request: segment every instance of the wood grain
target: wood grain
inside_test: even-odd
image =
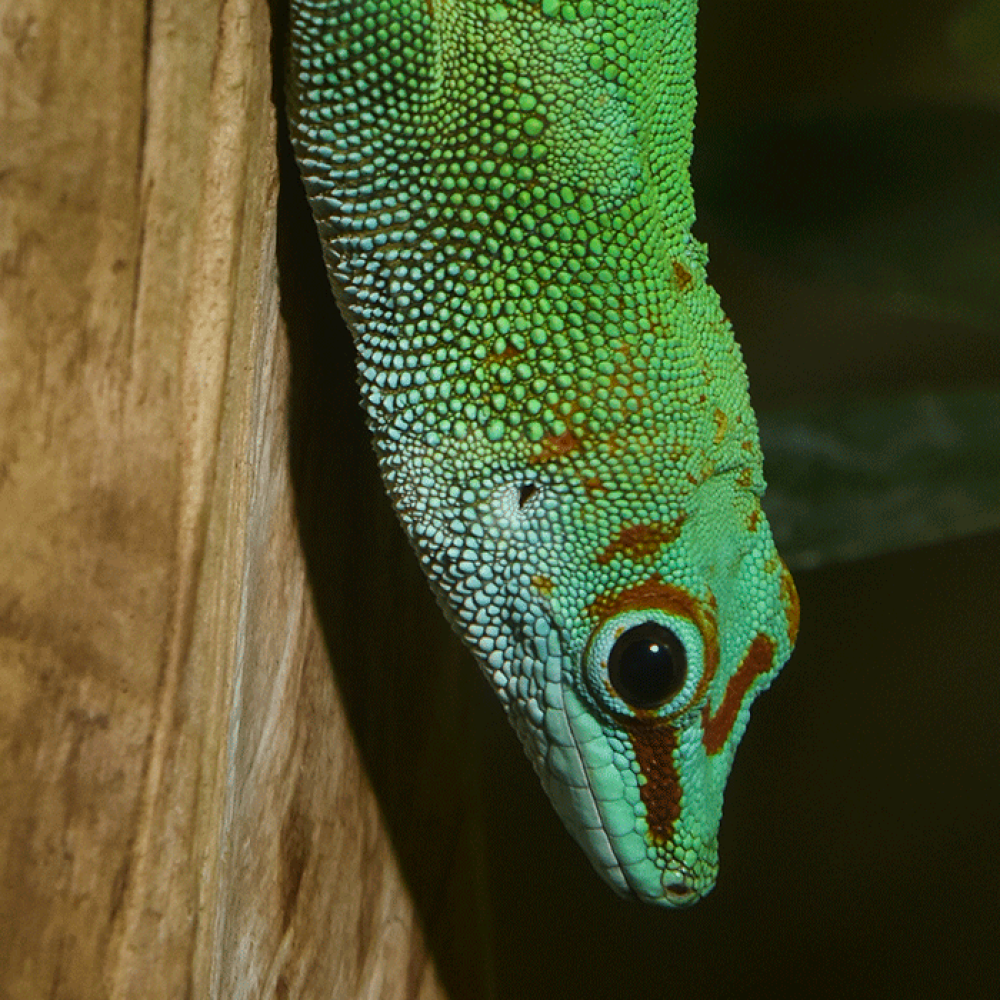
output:
[[[268,10],[257,0],[171,0],[143,5],[89,0],[67,13],[55,0],[13,0],[3,6],[0,99],[0,694],[0,996],[7,1000],[106,997],[436,997],[444,994],[426,940],[448,941],[467,956],[449,977],[480,977],[473,887],[460,787],[470,759],[449,771],[469,683],[450,686],[452,674],[469,672],[431,603],[379,490],[349,373],[332,380],[346,398],[330,411],[324,371],[307,316],[287,336],[280,316],[275,236],[278,186]],[[408,649],[420,668],[397,684]],[[285,241],[287,274],[303,252]],[[377,621],[386,607],[401,612],[390,629]]]

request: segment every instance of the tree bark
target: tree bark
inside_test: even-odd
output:
[[[12,0],[3,7],[0,118],[0,658],[0,998],[49,997],[435,997],[443,995],[426,937],[476,939],[467,904],[452,905],[473,883],[463,865],[461,770],[447,771],[465,686],[448,687],[459,656],[430,604],[378,488],[349,374],[335,376],[337,432],[310,424],[326,390],[308,331],[286,336],[280,317],[275,243],[277,171],[268,10],[260,0],[162,0],[144,5],[95,0],[68,9],[54,0]],[[425,707],[379,690],[400,670],[400,621],[369,632],[384,610],[403,606],[423,663],[444,665],[424,683]],[[353,659],[332,671],[327,648]],[[378,534],[358,550],[357,531]]]

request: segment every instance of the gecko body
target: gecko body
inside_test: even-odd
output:
[[[762,459],[741,355],[706,273],[706,250],[690,235],[695,213],[688,172],[693,130],[695,0],[293,0],[289,104],[294,145],[319,229],[331,282],[357,346],[359,381],[385,484],[440,603],[495,689],[557,811],[598,871],[618,893],[669,906],[689,905],[713,888],[724,785],[754,697],[769,684],[792,650],[798,621],[797,597],[760,507]]]

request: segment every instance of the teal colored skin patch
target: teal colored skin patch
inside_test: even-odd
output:
[[[619,893],[666,906],[687,906],[714,886],[723,789],[754,698],[768,686],[792,651],[798,620],[797,598],[760,507],[762,460],[742,358],[706,273],[706,251],[691,235],[694,212],[689,176],[694,108],[695,0],[327,0],[293,0],[289,105],[293,139],[336,296],[356,339],[361,390],[387,490],[435,591],[499,697],[558,813],[601,875]]]

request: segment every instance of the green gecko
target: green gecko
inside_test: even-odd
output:
[[[707,251],[690,234],[695,212],[689,176],[693,129],[696,0],[292,0],[290,119],[299,164],[320,232],[331,283],[355,339],[362,395],[387,490],[441,604],[494,688],[559,815],[599,873],[620,894],[672,907],[690,905],[714,887],[723,789],[754,698],[768,686],[792,650],[799,618],[796,593],[761,510],[762,458],[742,358],[706,273]]]

